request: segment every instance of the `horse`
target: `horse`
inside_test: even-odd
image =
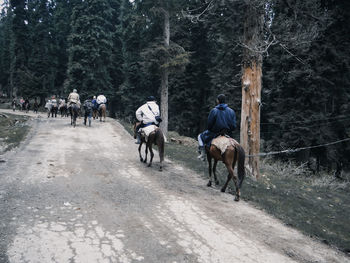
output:
[[[71,103],[70,108],[69,106],[69,110],[71,118],[71,126],[72,124],[75,129],[76,126],[76,121],[79,114],[79,110],[80,110],[79,106],[75,103]]]
[[[100,122],[102,122],[102,117],[104,118],[103,121],[104,122],[105,122],[106,116],[106,104],[102,103],[104,104],[100,104],[99,109]]]
[[[55,117],[56,119],[57,115],[58,109],[57,105],[54,105],[52,104],[48,112],[48,117],[50,117],[50,113],[52,118]]]
[[[160,159],[160,166],[159,171],[162,171],[163,167],[162,163],[164,160],[164,137],[163,133],[159,127],[156,128],[156,129],[149,134],[147,142],[146,141],[146,137],[143,135],[141,135],[141,142],[138,148],[139,155],[141,163],[142,162],[147,163],[147,159],[148,149],[149,149],[151,156],[150,163],[149,161],[148,167],[151,167],[154,155],[152,147],[152,144],[157,145]],[[136,140],[137,132],[137,127],[139,126],[140,122],[136,122],[133,127],[134,133],[134,137]],[[146,145],[145,154],[145,158],[143,159],[141,152],[141,148],[143,143],[147,144]]]
[[[68,117],[68,112],[66,103],[61,103],[60,102],[59,107],[58,109],[61,115],[61,117]]]
[[[99,112],[98,109],[99,108],[93,107],[93,114],[92,112],[93,119],[98,119]]]
[[[34,113],[38,113],[39,104],[36,102],[34,102],[33,107],[33,111]]]
[[[26,101],[23,105],[23,111],[24,109],[26,113],[28,113],[30,108],[30,105],[28,101]]]
[[[209,166],[209,181],[206,186],[210,187],[212,184],[212,170],[214,174],[215,184],[218,186],[219,182],[216,175],[216,167],[218,161],[222,161],[225,165],[227,169],[228,173],[227,179],[224,185],[221,189],[221,192],[225,192],[228,184],[232,178],[235,185],[236,190],[235,201],[239,201],[240,197],[240,189],[242,185],[245,175],[245,169],[244,165],[245,161],[245,153],[243,148],[238,142],[231,138],[221,135],[213,140],[210,147],[206,146],[206,150],[207,158]],[[220,141],[227,146],[223,153],[217,145],[220,145]],[[234,168],[237,161],[238,161],[238,179],[234,173]],[[213,168],[211,162],[214,158],[214,163]]]
[[[12,104],[12,108],[14,112],[16,109],[16,104],[17,104],[15,100],[13,100],[11,104]]]

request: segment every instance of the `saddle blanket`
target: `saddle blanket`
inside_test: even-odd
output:
[[[220,150],[221,154],[224,154],[227,148],[228,147],[232,145],[233,146],[237,145],[238,143],[237,141],[232,138],[224,136],[220,136],[214,139],[213,140],[211,144],[215,146]]]
[[[148,138],[149,134],[156,130],[158,127],[155,125],[150,125],[146,127],[140,129],[142,134],[144,134],[146,140],[147,142]]]

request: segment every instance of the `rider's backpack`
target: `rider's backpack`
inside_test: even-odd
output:
[[[93,105],[94,104],[90,101],[86,101],[84,104],[85,109],[88,111],[92,111]]]

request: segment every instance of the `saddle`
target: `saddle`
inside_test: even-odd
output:
[[[141,128],[140,127],[140,131],[141,135],[145,137],[145,141],[147,142],[149,135],[153,132],[158,128],[156,125],[148,125],[148,126]]]
[[[213,139],[211,145],[213,145],[219,149],[221,153],[221,155],[224,154],[228,146],[234,146],[238,144],[238,142],[232,138],[226,135],[227,136],[220,136]]]

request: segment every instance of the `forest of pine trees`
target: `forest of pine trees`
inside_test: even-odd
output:
[[[43,104],[45,98],[54,94],[65,97],[75,87],[83,98],[102,93],[108,97],[110,116],[133,119],[135,110],[144,102],[147,96],[154,95],[168,113],[168,128],[187,136],[195,136],[205,129],[207,116],[219,93],[225,93],[228,98],[228,103],[236,112],[240,124],[242,93],[241,81],[244,49],[248,47],[244,42],[244,22],[249,14],[247,5],[253,6],[263,19],[260,45],[255,45],[255,50],[262,58],[261,123],[261,151],[268,152],[329,143],[350,137],[350,1],[337,0],[135,0],[4,0],[1,8],[0,21],[0,92],[9,96],[38,97]],[[330,171],[340,167],[350,167],[350,146],[349,141],[331,146],[301,151],[294,154],[277,156],[283,159],[291,159],[315,164],[312,169],[324,168]],[[234,135],[239,140],[239,128]]]

